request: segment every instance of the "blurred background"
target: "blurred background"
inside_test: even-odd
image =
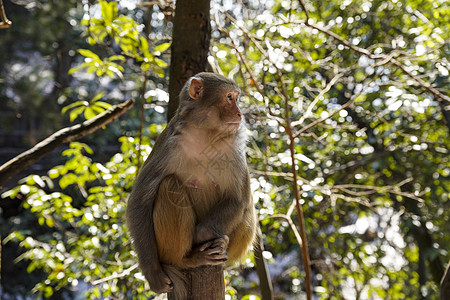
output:
[[[450,55],[450,4],[443,0],[334,0],[330,1],[244,0],[211,0],[211,36],[207,69],[234,79],[242,89],[241,106],[247,121],[249,136],[247,155],[251,174],[251,185],[262,233],[264,248],[262,255],[268,266],[273,292],[269,295],[262,293],[254,255],[250,253],[241,266],[226,267],[227,299],[306,299],[306,272],[301,245],[306,242],[300,227],[305,226],[310,262],[313,299],[439,299],[439,284],[450,258],[450,137],[449,59]],[[6,162],[58,130],[93,118],[110,107],[132,98],[137,100],[133,108],[113,122],[76,142],[61,146],[4,183],[0,193],[1,299],[151,299],[155,297],[136,265],[137,259],[130,242],[124,218],[126,202],[140,163],[150,152],[156,138],[165,126],[169,99],[169,71],[175,3],[170,0],[147,1],[3,0],[5,12],[13,26],[0,30],[0,165]],[[301,204],[304,219],[298,219],[297,201]]]

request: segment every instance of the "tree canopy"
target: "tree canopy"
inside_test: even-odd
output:
[[[267,260],[276,299],[291,299],[306,292],[305,242],[309,250],[312,292],[319,299],[439,299],[439,282],[450,259],[450,145],[449,44],[450,4],[443,0],[343,0],[323,1],[211,1],[211,39],[209,57],[210,69],[234,79],[242,89],[241,103],[249,131],[247,155],[251,174],[251,186],[265,245],[263,257]],[[0,141],[3,149],[11,149],[14,138],[23,146],[32,145],[64,125],[91,119],[110,107],[131,98],[144,99],[144,119],[139,119],[139,104],[106,129],[56,151],[55,165],[49,165],[2,189],[0,218],[3,255],[14,256],[11,260],[2,259],[0,296],[32,295],[37,298],[58,297],[66,299],[78,296],[88,299],[146,299],[154,296],[136,265],[137,259],[129,238],[124,217],[127,199],[142,160],[149,154],[156,138],[165,126],[169,98],[168,85],[174,5],[173,1],[36,1],[5,3],[6,12],[13,25],[8,29],[0,29],[0,63]],[[227,299],[257,299],[261,296],[254,257],[251,252],[243,262],[245,268],[230,265],[226,271]],[[23,207],[10,214],[7,208],[11,200]],[[19,153],[8,153],[8,159]]]

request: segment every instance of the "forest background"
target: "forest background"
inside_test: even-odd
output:
[[[440,281],[450,258],[450,161],[450,99],[449,95],[450,7],[449,1],[377,0],[290,1],[216,0],[211,2],[211,33],[207,69],[232,77],[242,89],[241,105],[249,131],[247,156],[252,178],[251,185],[264,243],[263,257],[267,260],[275,299],[296,299],[305,295],[307,273],[302,248],[307,237],[310,261],[312,291],[315,299],[438,299]],[[122,299],[154,297],[138,268],[124,219],[126,201],[141,162],[150,152],[155,139],[165,126],[169,100],[169,71],[175,2],[169,1],[90,1],[4,0],[6,14],[13,24],[0,32],[0,162],[4,163],[61,128],[95,118],[112,106],[134,98],[137,103],[120,118],[78,141],[62,146],[5,183],[1,191],[0,216],[2,247],[0,296],[5,300],[20,297],[64,299]],[[261,296],[254,257],[251,252],[243,262],[245,268],[233,266],[226,269],[227,299],[256,299]],[[298,219],[297,202],[303,211],[304,219]]]

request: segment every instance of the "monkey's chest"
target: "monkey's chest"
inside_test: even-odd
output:
[[[185,165],[176,172],[178,177],[182,180],[184,186],[188,193],[190,202],[198,218],[200,222],[216,204],[222,200],[223,191],[228,189],[235,184],[236,177],[234,176],[232,171],[235,163],[231,158],[226,155],[221,155],[217,155],[200,159],[187,159],[181,164]]]

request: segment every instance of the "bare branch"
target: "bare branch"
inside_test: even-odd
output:
[[[306,22],[300,22],[307,26],[315,29],[333,38],[357,53],[365,55],[371,59],[378,60],[383,60],[383,63],[391,63],[399,68],[404,73],[419,84],[423,88],[432,94],[436,98],[450,103],[450,97],[440,92],[428,83],[422,80],[417,76],[413,74],[404,67],[399,61],[395,59],[393,54],[388,55],[382,54],[377,55],[373,54],[369,51],[367,49],[361,48],[351,44],[351,43],[335,33],[324,28],[317,26],[308,21]]]
[[[79,124],[61,129],[37,144],[32,148],[20,154],[4,164],[0,168],[0,186],[2,186],[7,180],[21,171],[28,166],[42,158],[59,146],[66,143],[79,139],[93,132],[109,123],[130,109],[134,103],[134,99],[131,99],[121,104],[117,105],[111,107],[107,110],[93,118]]]
[[[1,16],[0,25],[0,29],[7,28],[11,27],[12,26],[12,22],[7,18],[6,13],[4,9],[3,0],[0,0],[0,18]]]
[[[318,101],[320,101],[322,98],[340,78],[344,76],[344,74],[342,73],[338,73],[327,85],[325,88],[320,91],[320,92],[311,103],[308,107],[305,113],[304,113],[299,121],[292,122],[291,126],[295,127],[295,126],[303,124],[306,118],[310,117],[313,108],[314,108]]]
[[[95,286],[96,285],[112,280],[125,277],[130,275],[130,273],[138,267],[138,264],[136,264],[118,274],[114,274],[110,276],[104,278],[91,282],[91,284]]]

